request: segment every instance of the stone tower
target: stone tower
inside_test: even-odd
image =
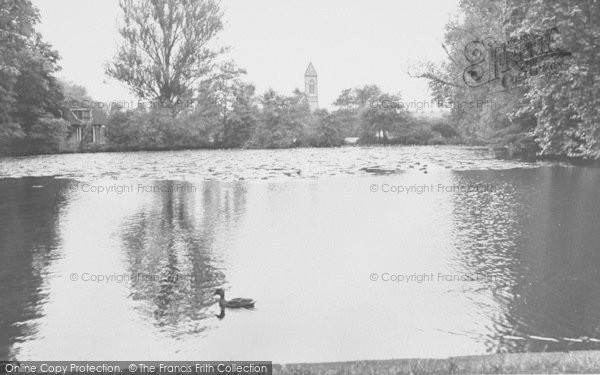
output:
[[[311,111],[318,109],[318,84],[317,73],[312,63],[310,63],[306,70],[304,75],[305,77],[305,95],[307,96],[308,102],[310,106]]]

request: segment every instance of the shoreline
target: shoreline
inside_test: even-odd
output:
[[[268,150],[272,151],[277,150],[320,149],[363,148],[394,147],[457,147],[469,149],[486,151],[494,155],[494,159],[517,160],[529,162],[542,162],[540,161],[569,163],[582,166],[595,165],[600,166],[600,159],[589,159],[563,156],[559,155],[544,155],[526,156],[519,154],[510,155],[503,147],[498,148],[491,144],[485,145],[461,143],[448,143],[446,144],[346,144],[336,146],[318,147],[305,145],[292,147],[276,147],[274,148],[262,147],[180,147],[119,149],[106,147],[74,151],[64,151],[48,153],[28,153],[20,154],[0,153],[0,158],[23,158],[41,156],[87,154],[141,153],[192,151],[253,151]]]
[[[600,351],[575,351],[571,352],[515,353],[450,357],[445,359],[403,359],[313,363],[273,364],[273,374],[280,375],[315,375],[319,374],[336,375],[360,375],[367,374],[371,375],[404,374],[472,374],[525,373],[530,374],[553,373],[600,373]]]
[[[559,162],[570,163],[576,166],[600,166],[600,159],[588,159],[554,155],[536,156],[533,157],[516,154],[511,156],[505,152],[504,148],[498,148],[491,144],[487,145],[467,144],[450,144],[431,145],[427,144],[347,144],[336,146],[320,147],[308,146],[304,146],[273,148],[252,148],[248,147],[234,148],[212,147],[180,147],[127,149],[103,148],[90,149],[74,151],[65,151],[50,153],[5,154],[1,153],[0,158],[22,158],[42,156],[85,154],[139,153],[197,151],[239,151],[278,150],[315,149],[323,149],[360,148],[397,147],[402,148],[407,147],[455,147],[486,151],[494,155],[495,159],[516,160],[530,162]]]

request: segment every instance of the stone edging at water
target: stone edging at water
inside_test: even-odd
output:
[[[273,375],[359,375],[442,374],[516,374],[577,373],[600,373],[600,351],[577,351],[575,352],[531,353],[497,354],[493,355],[454,357],[443,359],[413,359],[356,361],[348,362],[313,363],[274,365]]]

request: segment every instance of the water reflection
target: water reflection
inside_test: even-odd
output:
[[[207,327],[195,323],[214,315],[209,310],[215,304],[214,289],[225,284],[225,275],[221,266],[222,259],[216,242],[229,237],[244,209],[244,188],[237,184],[222,184],[210,183],[199,186],[188,184],[188,188],[176,189],[183,183],[170,181],[153,183],[165,193],[152,195],[151,201],[140,207],[136,213],[127,218],[121,229],[121,233],[128,263],[128,270],[131,275],[137,275],[131,285],[131,295],[134,300],[145,301],[143,313],[155,319],[155,324],[169,330],[174,334],[197,332]],[[192,194],[187,192],[199,190]]]
[[[487,329],[488,334],[475,336],[486,344],[488,352],[558,351],[585,349],[600,349],[600,316],[596,313],[600,307],[600,254],[598,250],[600,211],[600,202],[597,198],[598,175],[596,170],[576,168],[543,168],[536,170],[513,170],[500,173],[480,172],[465,172],[457,174],[456,179],[467,183],[487,182],[497,188],[494,192],[456,194],[455,198],[454,219],[457,248],[457,266],[493,277],[494,281],[484,286],[492,293],[469,293],[481,306],[480,312],[493,317],[493,326]]]
[[[66,181],[50,179],[24,178],[3,180],[0,184],[0,335],[0,359],[11,359],[19,353],[9,353],[10,344],[37,337],[37,328],[33,321],[41,316],[40,306],[49,296],[43,285],[50,276],[47,270],[50,263],[59,255],[57,250],[60,246],[59,231],[60,212],[66,200],[63,191]]]
[[[220,309],[220,314],[216,315],[217,318],[221,320],[224,319],[226,314],[225,313],[225,309],[226,308],[222,307]]]
[[[397,175],[271,182],[208,182],[141,181],[158,188],[159,193],[95,194],[82,192],[73,181],[38,179],[0,180],[0,359],[105,359],[156,358],[188,359],[197,356],[233,360],[265,358],[280,362],[432,357],[500,352],[599,349],[600,309],[600,201],[595,197],[600,188],[599,170],[590,168],[542,167],[536,169],[441,171],[425,174],[406,172]],[[487,184],[495,187],[492,191],[412,194],[388,194],[370,191],[370,185],[382,183],[411,186],[427,184]],[[260,301],[255,311],[220,310],[213,292],[218,288]],[[422,283],[394,283],[369,280],[369,274],[385,272],[410,275],[433,274],[432,280]],[[130,275],[124,282],[96,283],[68,279],[70,274]],[[484,276],[473,282],[440,282],[437,273],[450,274],[459,272]],[[115,340],[115,332],[128,340]]]

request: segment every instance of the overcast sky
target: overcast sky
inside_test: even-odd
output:
[[[401,92],[405,100],[427,100],[429,96],[425,80],[407,77],[407,65],[422,61],[439,61],[445,56],[440,44],[444,26],[456,8],[457,0],[423,1],[383,0],[366,1],[346,0],[223,0],[221,4],[225,14],[226,29],[219,36],[219,44],[232,47],[227,55],[248,72],[246,80],[255,84],[260,94],[270,87],[281,93],[289,94],[295,88],[304,89],[304,72],[309,62],[313,62],[319,77],[319,106],[328,108],[343,89],[372,83],[391,93]],[[105,76],[103,65],[114,56],[119,40],[116,23],[121,13],[116,0],[32,0],[40,10],[41,22],[38,29],[60,54],[63,69],[59,76],[84,86],[95,100],[106,101],[136,99],[125,86]]]

